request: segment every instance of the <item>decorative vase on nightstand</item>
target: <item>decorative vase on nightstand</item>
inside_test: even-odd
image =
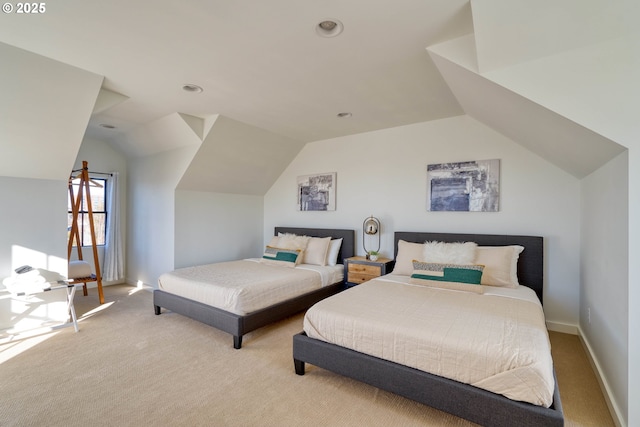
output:
[[[377,261],[378,257],[378,252],[376,251],[370,251],[368,255],[370,256],[368,258],[372,261]]]

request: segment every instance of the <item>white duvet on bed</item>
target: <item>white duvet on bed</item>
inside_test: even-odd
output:
[[[554,379],[549,340],[542,307],[533,291],[523,286],[514,289],[486,287],[484,294],[435,288],[410,284],[407,276],[388,275],[362,284],[319,302],[307,311],[304,320],[304,330],[308,336],[491,391],[512,399],[549,407],[553,401]]]
[[[212,306],[240,315],[249,313],[343,280],[343,266],[320,266],[303,264],[294,268],[264,264],[257,259],[247,259],[182,268],[161,275],[158,281],[161,290]]]

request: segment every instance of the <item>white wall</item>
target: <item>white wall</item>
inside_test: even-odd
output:
[[[128,200],[129,212],[127,271],[127,283],[140,282],[156,288],[159,275],[175,268],[227,260],[259,256],[262,249],[263,196],[235,195],[183,190],[174,190],[197,150],[197,145],[161,153],[151,157],[130,160]]]
[[[629,223],[629,280],[628,284],[629,292],[628,306],[629,320],[628,338],[629,342],[629,361],[640,361],[640,335],[637,331],[640,325],[640,286],[640,240],[640,139],[636,137],[629,144],[629,185],[628,191],[629,201],[628,219]],[[628,367],[629,371],[628,376],[629,385],[627,402],[640,402],[640,367],[638,363],[629,363]],[[628,405],[628,426],[640,425],[640,405]]]
[[[67,269],[66,243],[67,237],[67,208],[66,203],[67,181],[0,177],[0,198],[2,206],[0,210],[0,281],[12,275],[14,269],[26,264],[36,268],[42,268],[66,275]],[[28,304],[23,303],[23,298],[16,299],[4,292],[0,292],[0,329],[22,330],[40,326],[51,321],[58,322],[66,320],[66,294],[63,290],[39,294],[30,298]]]
[[[175,268],[215,262],[262,256],[263,196],[223,194],[195,191],[177,190],[176,194],[175,219]]]
[[[160,274],[174,269],[174,259],[175,241],[174,237],[175,223],[175,188],[199,147],[195,145],[160,153],[151,157],[137,158],[129,161],[129,185],[127,191],[128,220],[127,243],[127,283],[135,284],[139,282],[155,287]]]
[[[629,288],[628,249],[628,153],[627,151],[582,180],[582,227],[580,317],[580,327],[582,335],[592,350],[592,354],[607,381],[610,395],[619,414],[626,414],[628,409],[628,339],[629,325],[628,296]]]
[[[112,148],[109,143],[88,138],[84,138],[72,170],[82,169],[82,161],[88,161],[89,171],[103,172],[107,173],[118,172],[120,216],[121,220],[122,238],[125,238],[127,226],[127,165],[126,158],[120,153]],[[84,260],[88,262],[92,266],[92,270],[95,274],[92,246],[83,247],[82,253]],[[104,262],[104,246],[97,246],[98,253],[101,270]],[[71,259],[77,259],[77,251],[73,249]],[[87,287],[95,287],[97,282],[90,282]],[[109,282],[103,281],[103,285],[115,284],[117,282]],[[123,240],[123,249],[126,255],[125,243]],[[97,177],[106,178],[107,176],[98,175]]]
[[[270,238],[274,225],[353,228],[356,232],[358,247],[361,255],[362,222],[369,214],[378,217],[382,223],[382,254],[393,257],[393,231],[482,232],[539,235],[545,237],[545,286],[544,307],[548,321],[559,326],[578,324],[579,310],[580,182],[575,178],[468,116],[445,119],[311,143],[307,144],[265,196],[264,243]],[[426,164],[483,159],[501,159],[501,207],[498,213],[441,212],[426,212]],[[323,172],[337,172],[337,210],[333,212],[297,212],[296,207],[296,176]]]

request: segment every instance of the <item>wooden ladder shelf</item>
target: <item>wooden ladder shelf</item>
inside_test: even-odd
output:
[[[78,260],[83,262],[82,248],[78,224],[78,218],[80,210],[84,200],[89,221],[94,263],[95,273],[85,277],[79,277],[69,278],[69,282],[73,284],[83,283],[83,294],[87,296],[87,282],[97,282],[100,304],[104,304],[104,297],[102,285],[102,280],[97,249],[95,228],[94,223],[91,197],[90,192],[90,185],[102,186],[89,178],[88,161],[83,161],[82,169],[79,175],[70,177],[69,182],[69,192],[72,209],[72,224],[69,236],[68,247],[68,259],[71,263],[71,256],[74,241],[75,241],[78,255]],[[80,179],[79,189],[76,197],[73,190],[73,180],[78,178]]]

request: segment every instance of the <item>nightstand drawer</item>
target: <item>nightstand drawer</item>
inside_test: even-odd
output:
[[[359,284],[372,279],[379,277],[379,274],[377,275],[366,274],[354,272],[349,272],[348,277],[348,282],[350,283]]]
[[[345,259],[345,281],[347,286],[352,286],[371,280],[388,273],[392,268],[394,263],[393,260],[385,258],[380,258],[375,261],[369,260],[361,256],[356,256]]]
[[[363,274],[361,275],[380,276],[381,274],[381,266],[377,265],[358,264],[350,263],[348,265],[348,272],[351,277],[351,274],[358,275]]]

